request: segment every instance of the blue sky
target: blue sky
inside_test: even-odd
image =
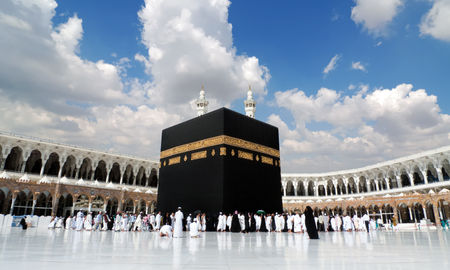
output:
[[[279,127],[281,149],[286,171],[293,172],[334,170],[360,166],[450,144],[449,93],[450,27],[446,26],[450,8],[450,0],[440,0],[271,1],[265,0],[228,1],[222,0],[182,1],[178,0],[80,1],[28,0],[37,8],[7,0],[0,7],[0,29],[9,36],[1,52],[11,51],[10,57],[4,57],[0,71],[0,90],[5,93],[3,103],[23,108],[13,116],[21,116],[17,121],[3,120],[5,128],[15,132],[54,138],[60,141],[154,158],[158,157],[160,130],[165,127],[195,116],[190,103],[197,97],[201,84],[205,84],[207,96],[211,101],[211,110],[224,105],[243,113],[243,101],[247,85],[251,83],[258,101],[256,118]],[[20,122],[26,112],[36,115],[32,126]],[[36,70],[26,62],[30,59],[46,65]],[[52,98],[43,98],[38,93],[47,93]],[[20,83],[14,77],[21,76]]]

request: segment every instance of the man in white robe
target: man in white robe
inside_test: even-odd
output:
[[[158,212],[155,218],[155,223],[154,230],[159,230],[161,225],[162,215],[161,217],[161,212]]]
[[[336,218],[333,216],[332,215],[330,222],[331,226],[333,230],[334,231],[336,232],[337,231],[337,227]]]
[[[336,219],[335,217],[336,221],[337,231],[341,231],[342,221],[341,217],[338,215],[336,215]]]
[[[194,221],[190,224],[189,233],[191,238],[198,238],[199,236],[199,226],[197,218],[194,218]]]
[[[183,222],[184,216],[182,212],[181,211],[181,207],[178,207],[178,211],[175,213],[174,218],[174,230],[173,237],[177,238],[182,237],[183,233]]]
[[[100,212],[95,216],[94,220],[94,224],[93,229],[95,231],[101,228],[101,225],[103,218],[102,212]]]
[[[128,231],[128,222],[129,224],[128,215],[125,213],[124,213],[121,220],[121,231]]]
[[[228,231],[231,231],[232,219],[232,215],[230,215],[232,214],[228,215],[226,222],[226,226],[228,227]]]
[[[66,229],[71,229],[72,217],[70,216],[66,219],[65,228]]]
[[[83,228],[84,219],[84,215],[82,211],[78,211],[76,221],[76,229],[77,231],[81,231]]]
[[[267,231],[270,232],[271,232],[272,228],[271,226],[272,220],[272,219],[271,215],[267,215],[265,219],[265,223]]]
[[[240,226],[241,232],[244,232],[246,228],[245,227],[245,216],[242,214],[238,214],[238,217]]]
[[[261,216],[256,214],[254,215],[255,223],[256,231],[259,231],[261,226]]]
[[[137,231],[136,230],[140,232],[141,230],[142,232],[142,213],[138,213],[140,214],[137,216],[133,226],[133,231]]]
[[[287,226],[288,232],[292,232],[293,226],[293,219],[294,217],[290,212],[287,217]]]
[[[348,215],[344,214],[343,221],[343,227],[344,231],[352,231],[353,226],[351,218]]]
[[[223,214],[221,213],[223,212],[220,212],[218,217],[217,230],[216,228],[217,232],[222,232],[223,230],[224,223],[226,222],[224,218],[225,218]]]
[[[160,236],[162,237],[166,237],[171,238],[172,236],[172,227],[170,225],[166,224],[167,225],[162,226],[159,231],[160,232]]]
[[[299,214],[297,213],[296,213],[293,219],[294,231],[294,233],[298,233],[301,232],[301,218]]]
[[[85,216],[84,226],[85,230],[90,231],[92,230],[92,215],[90,211],[86,217]]]
[[[119,231],[121,230],[121,226],[122,214],[121,216],[120,212],[118,212],[115,218],[114,223],[114,231]]]
[[[63,228],[63,223],[64,219],[61,217],[59,217],[56,223],[55,228]]]
[[[58,218],[54,216],[53,216],[48,226],[48,229],[54,229],[58,220]]]
[[[302,231],[304,232],[308,231],[306,229],[306,221],[305,223],[306,217],[304,213],[302,213],[301,217]],[[317,224],[315,221],[316,227],[317,230]]]

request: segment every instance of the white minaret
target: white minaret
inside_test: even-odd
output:
[[[205,99],[205,94],[204,87],[203,84],[200,93],[200,95],[196,102],[197,110],[197,116],[199,116],[203,115],[208,112],[208,106],[209,102]]]
[[[245,106],[245,110],[246,116],[253,118],[255,117],[256,105],[256,103],[252,96],[251,86],[249,84],[249,89],[247,93],[247,98],[244,102]]]

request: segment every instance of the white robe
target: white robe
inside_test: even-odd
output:
[[[126,215],[124,215],[121,220],[121,230],[124,231],[128,231],[128,216]]]
[[[69,216],[66,220],[65,227],[65,229],[71,229],[72,219],[73,218]]]
[[[108,229],[108,220],[107,216],[103,216],[105,217],[102,217],[103,221],[103,226],[101,230],[103,231],[107,231]]]
[[[183,213],[179,210],[175,213],[174,228],[174,232],[173,237],[182,237],[183,232],[183,228],[182,221],[184,217]]]
[[[302,214],[301,216],[302,228],[303,232],[306,232],[307,231],[306,227],[306,223],[305,221],[306,219],[305,214]],[[317,225],[316,226],[317,228]]]
[[[225,229],[223,229],[224,225],[225,224],[226,224],[225,216],[222,213],[218,218],[217,231],[221,231]]]
[[[332,231],[337,231],[337,227],[336,220],[334,217],[330,219],[332,220],[330,221],[332,229],[334,230]]]
[[[288,215],[287,220],[287,229],[291,231],[292,231],[293,225],[293,217],[292,215]]]
[[[230,215],[227,217],[226,226],[227,226],[229,231],[231,231],[232,219],[232,215]]]
[[[301,232],[302,228],[301,223],[301,217],[298,215],[300,214],[296,214],[293,219],[294,231],[295,233],[300,232]]]
[[[206,216],[202,216],[201,219],[201,229],[202,231],[206,231]]]
[[[77,231],[81,231],[83,228],[84,219],[84,215],[80,210],[77,214],[76,223],[76,229]]]
[[[353,226],[350,216],[346,216],[344,217],[343,218],[343,228],[345,231],[352,230]]]
[[[265,223],[267,231],[270,232],[272,229],[271,224],[272,220],[271,216],[267,216],[265,219]]]
[[[261,226],[261,217],[258,215],[254,215],[255,223],[256,230],[259,231]]]
[[[173,236],[172,233],[172,227],[169,225],[163,225],[160,229],[160,234],[166,235],[167,237],[171,238]]]
[[[157,214],[155,218],[155,225],[154,229],[157,230],[159,230],[160,229],[162,216],[159,214]]]
[[[189,233],[191,237],[195,237],[199,236],[199,227],[197,222],[192,222],[189,227]]]
[[[336,216],[336,222],[337,230],[340,231],[341,229],[342,224],[342,220],[340,216]]]
[[[241,230],[242,231],[246,230],[245,229],[245,216],[243,215],[238,215],[239,222]]]
[[[55,216],[51,221],[48,226],[48,229],[54,229],[56,224],[58,220],[57,216],[56,218]]]
[[[88,214],[85,219],[84,224],[84,228],[87,230],[92,230],[92,215],[90,214]]]
[[[56,223],[55,228],[63,228],[63,220],[64,222],[63,218],[58,218],[57,222]]]
[[[142,230],[142,221],[141,214],[139,214],[136,219],[133,227],[133,231],[137,230],[135,229]]]

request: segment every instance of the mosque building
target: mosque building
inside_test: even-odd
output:
[[[119,211],[152,213],[156,206],[159,171],[159,162],[141,158],[57,143],[51,141],[5,133],[0,133],[0,214],[47,216],[51,215],[66,216],[78,210],[96,211],[105,211],[112,215]],[[423,219],[435,224],[442,219],[450,219],[450,146],[444,147],[360,168],[324,173],[309,173],[281,174],[281,188],[283,207],[285,211],[303,210],[308,204],[317,213],[343,214],[345,212],[351,215],[368,213],[373,216],[380,217],[386,222],[394,216],[401,223],[416,223]],[[246,116],[255,118],[256,105],[250,86],[244,103]],[[196,103],[198,117],[208,112],[208,103],[203,86]]]

